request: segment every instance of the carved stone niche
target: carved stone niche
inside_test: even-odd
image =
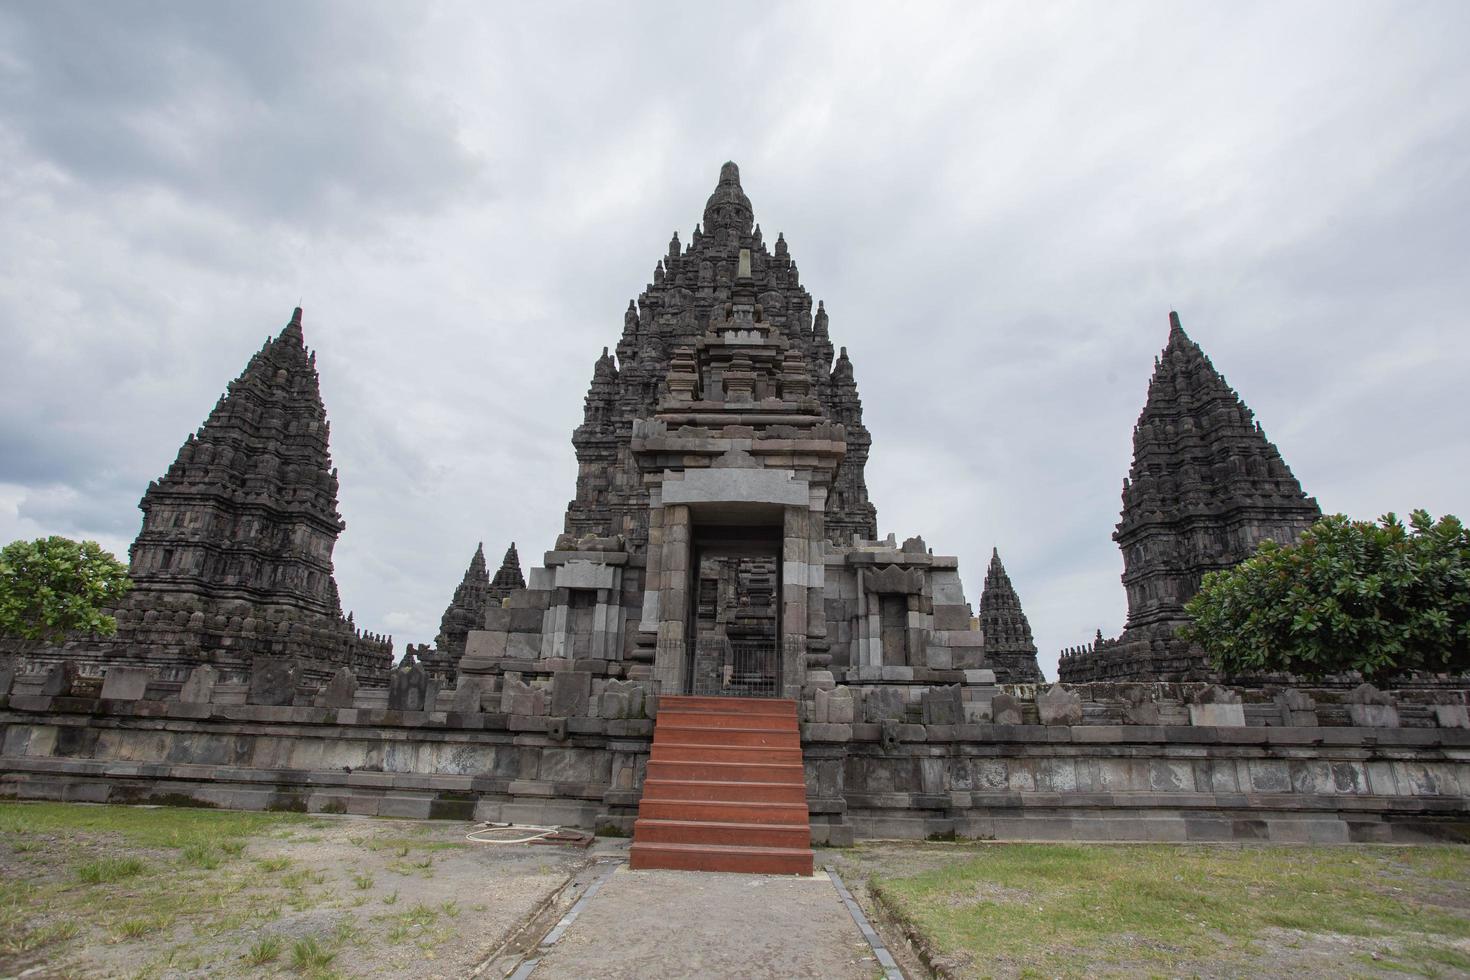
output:
[[[905,568],[891,564],[883,568],[868,572],[864,577],[864,590],[869,593],[866,632],[879,648],[882,666],[910,666],[925,663],[929,630],[915,624],[923,612],[924,571],[916,568]]]

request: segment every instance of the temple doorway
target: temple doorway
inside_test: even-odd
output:
[[[781,697],[780,602],[781,591],[780,528],[776,527],[696,527],[692,550],[691,587],[691,635],[690,693],[704,696]]]

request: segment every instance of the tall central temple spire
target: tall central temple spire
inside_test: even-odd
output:
[[[862,404],[846,352],[835,363],[827,313],[802,285],[783,236],[778,235],[773,252],[766,247],[735,163],[726,162],[689,245],[681,251],[677,232],[655,267],[652,281],[624,313],[623,332],[614,356],[606,351],[596,361],[585,404],[584,419],[572,437],[579,464],[577,495],[567,509],[566,532],[574,537],[623,535],[636,551],[646,543],[649,496],[629,446],[634,420],[654,418],[662,398],[680,385],[680,350],[696,348],[707,333],[730,313],[777,334],[792,353],[782,370],[791,380],[781,390],[796,391],[795,371],[820,414],[846,428],[846,450],[826,506],[826,534],[835,545],[877,536],[876,512],[868,497],[864,474],[871,438],[862,421]],[[763,387],[756,394],[772,398],[779,392]]]
[[[732,232],[740,238],[750,235],[754,218],[752,205],[740,184],[739,167],[733,162],[726,162],[721,169],[718,184],[706,203],[703,222],[704,232],[719,239],[727,238]]]

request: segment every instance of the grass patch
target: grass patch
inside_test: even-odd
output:
[[[1271,928],[1319,935],[1420,938],[1446,968],[1457,968],[1452,942],[1470,938],[1470,915],[1412,899],[1408,890],[1395,890],[1394,880],[1418,876],[1458,882],[1470,880],[1470,850],[1451,848],[1379,848],[1205,847],[1165,845],[979,845],[956,846],[953,863],[915,874],[873,878],[873,889],[946,957],[968,958],[975,964],[1003,962],[1020,969],[1060,976],[1096,972],[1098,964],[1138,961],[1163,969],[1191,960],[1243,954]]]
[[[308,936],[296,941],[292,946],[291,957],[292,967],[299,972],[308,972],[322,970],[329,966],[336,956],[335,950],[315,936]]]
[[[252,966],[261,966],[275,961],[280,957],[283,945],[279,936],[265,936],[250,946],[244,957],[246,964]]]
[[[72,940],[80,934],[80,928],[75,921],[65,920],[34,929],[24,929],[9,933],[0,938],[0,955],[14,955],[38,951],[54,945]]]
[[[359,890],[368,890],[372,888],[374,884],[374,880],[373,876],[366,874],[354,874],[352,878],[355,887]]]
[[[292,866],[293,861],[287,857],[273,857],[260,859],[255,862],[257,867],[263,872],[272,874],[284,871]]]
[[[148,869],[142,860],[135,858],[102,858],[77,866],[77,876],[82,882],[93,885],[110,883],[141,875]]]
[[[0,802],[0,837],[28,833],[54,833],[69,837],[79,832],[116,833],[133,843],[148,847],[176,848],[198,839],[245,838],[276,828],[307,823],[306,819],[298,815],[163,807],[135,807],[116,805],[83,806],[75,804],[40,802]]]
[[[155,916],[135,917],[122,920],[115,925],[109,937],[110,942],[136,941],[171,927],[174,919],[171,915],[153,915]]]
[[[222,862],[222,857],[219,851],[210,843],[203,841],[194,841],[183,845],[181,858],[184,865],[210,870],[218,868]]]

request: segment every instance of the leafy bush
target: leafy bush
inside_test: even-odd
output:
[[[1470,670],[1470,533],[1454,515],[1435,522],[1426,511],[1416,510],[1407,528],[1392,512],[1376,522],[1350,521],[1342,514],[1323,518],[1291,546],[1264,541],[1256,555],[1234,568],[1205,575],[1200,592],[1184,607],[1194,620],[1180,635],[1203,646],[1217,667],[1228,674],[1283,671],[1308,677],[1356,671],[1374,682],[1412,671],[1463,673]]]
[[[60,643],[71,631],[111,636],[116,630],[116,620],[102,611],[118,604],[131,586],[126,567],[94,541],[77,542],[57,535],[33,541],[18,540],[0,549],[0,634],[36,643]]]

